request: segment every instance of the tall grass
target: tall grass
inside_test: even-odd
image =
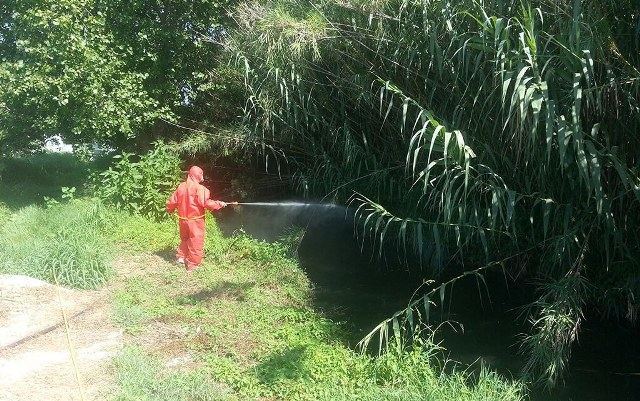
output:
[[[6,221],[12,212],[10,210],[4,203],[0,202],[0,221]]]
[[[278,0],[243,4],[235,14],[239,27],[229,48],[245,73],[247,144],[263,143],[262,151],[271,164],[275,157],[297,177],[301,191],[351,201],[357,209],[357,234],[380,246],[391,244],[406,254],[411,269],[436,283],[372,334],[385,338],[390,331],[411,331],[415,321],[425,319],[433,303],[442,302],[455,277],[481,279],[485,268],[501,268],[521,282],[539,282],[539,302],[532,303],[525,314],[531,330],[522,343],[531,356],[526,370],[554,384],[568,362],[587,304],[603,315],[636,319],[639,310],[640,176],[638,171],[640,116],[640,7],[633,1],[468,0],[310,1]],[[565,283],[586,282],[588,292]],[[293,50],[282,43],[294,43]]]
[[[108,217],[101,205],[94,200],[74,200],[67,203],[53,205],[49,207],[31,206],[23,208],[7,217],[0,227],[0,273],[11,274],[22,274],[70,287],[91,289],[99,287],[109,278],[110,270],[107,261],[107,243],[104,236],[105,231],[108,226]]]

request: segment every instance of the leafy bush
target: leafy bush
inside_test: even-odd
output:
[[[63,285],[79,288],[96,288],[106,281],[110,272],[106,260],[105,244],[101,234],[108,225],[108,217],[101,205],[93,200],[74,200],[68,203],[54,204],[48,208],[33,206],[26,207],[13,214],[4,226],[0,227],[0,272],[4,273],[23,274]]]
[[[108,203],[128,212],[158,219],[165,215],[165,203],[168,196],[181,180],[180,159],[170,146],[158,141],[150,152],[139,157],[131,153],[123,153],[115,156],[116,162],[112,167],[94,177],[94,187],[96,196]]]

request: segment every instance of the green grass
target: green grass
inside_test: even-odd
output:
[[[11,212],[8,206],[2,202],[0,200],[0,226],[4,225],[3,224],[2,222],[6,221],[9,217],[11,213]]]
[[[111,239],[116,243],[124,246],[127,250],[137,252],[147,252],[151,253],[165,251],[174,248],[179,241],[177,226],[177,222],[170,219],[159,221],[154,221],[142,216],[125,213],[113,213],[113,224],[109,234]]]
[[[7,215],[0,226],[0,273],[21,274],[76,288],[95,288],[105,283],[111,273],[107,260],[107,244],[103,235],[108,225],[108,217],[101,205],[92,200],[74,200],[67,203],[53,205],[49,207],[29,206]]]
[[[117,371],[117,379],[120,385],[120,393],[116,396],[115,401],[175,401],[179,400],[190,401],[214,401],[233,400],[228,389],[213,381],[202,372],[170,372],[156,359],[144,354],[139,348],[129,347],[113,361]]]
[[[224,239],[217,229],[214,220],[210,218],[207,242],[207,256],[202,268],[190,276],[174,265],[159,266],[147,275],[128,279],[114,295],[114,318],[130,334],[132,343],[140,345],[144,357],[156,360],[157,377],[169,376],[174,368],[163,368],[161,364],[176,355],[167,351],[163,341],[191,356],[201,381],[182,381],[188,389],[207,381],[228,387],[237,399],[316,400],[514,400],[524,399],[524,388],[520,383],[508,381],[488,371],[473,374],[443,368],[437,346],[427,340],[403,352],[393,351],[376,358],[355,352],[345,345],[346,334],[342,325],[327,318],[312,308],[313,287],[295,259],[289,257],[297,236],[292,234],[284,242],[272,244],[257,241],[242,235]],[[166,239],[164,243],[152,243],[148,250],[172,246],[171,233],[175,228],[167,223],[140,223],[155,236]],[[134,388],[152,392],[152,386],[140,386],[122,378],[126,369],[120,366],[120,400]],[[182,334],[149,343],[157,331]],[[133,239],[131,246],[149,243],[138,236],[125,236],[119,240]]]

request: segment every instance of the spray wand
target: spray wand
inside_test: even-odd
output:
[[[321,206],[334,206],[329,204],[325,205],[321,204],[306,203],[296,202],[233,202],[228,205],[252,206],[262,206],[295,207]]]

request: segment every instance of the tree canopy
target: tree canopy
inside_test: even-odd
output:
[[[61,1],[10,1],[4,3],[3,15],[6,37],[3,32],[2,63],[0,67],[0,105],[0,127],[4,145],[15,148],[41,143],[45,137],[59,134],[70,142],[88,142],[92,140],[115,143],[122,143],[153,124],[158,117],[170,117],[169,109],[160,105],[144,88],[145,73],[128,70],[123,60],[123,54],[131,52],[130,48],[116,42],[105,26],[104,14],[94,9],[92,2],[83,0],[65,0]]]
[[[53,1],[7,0],[0,7],[0,137],[5,149],[38,146],[47,136],[60,135],[71,144],[96,141],[122,147],[136,137],[158,129],[159,120],[175,121],[180,115],[195,118],[207,106],[207,93],[216,88],[215,64],[221,46],[215,44],[227,34],[223,24],[228,19],[226,10],[232,2],[227,0],[202,0],[193,2],[72,0]]]

